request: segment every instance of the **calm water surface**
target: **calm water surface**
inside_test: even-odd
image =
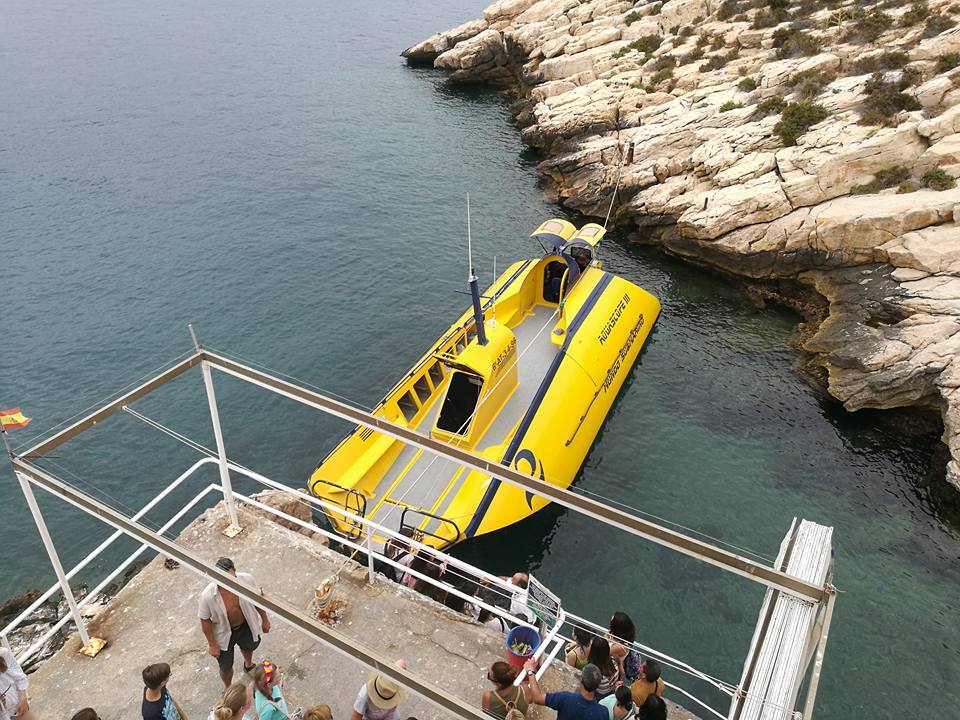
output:
[[[501,265],[535,252],[526,234],[557,209],[542,202],[534,164],[509,123],[504,100],[489,91],[452,89],[440,74],[404,67],[397,52],[428,34],[479,15],[480,2],[291,2],[272,7],[246,0],[198,3],[33,2],[6,0],[0,29],[0,238],[4,288],[0,405],[22,405],[35,422],[13,438],[21,444],[190,348],[185,323],[195,323],[204,342],[370,405],[464,306],[463,195],[471,191],[477,264],[489,282],[494,254]],[[897,718],[906,703],[931,718],[956,717],[960,656],[957,503],[941,486],[942,459],[933,459],[935,434],[906,435],[877,414],[848,415],[794,375],[788,340],[796,318],[778,310],[757,311],[734,289],[707,275],[613,237],[605,252],[609,267],[658,294],[665,312],[577,481],[577,487],[772,557],[794,515],[836,526],[838,603],[818,701],[818,718]],[[615,608],[636,618],[642,640],[728,680],[737,680],[762,597],[760,588],[552,507],[518,526],[458,550],[491,570],[531,569],[557,590],[572,609],[604,623]],[[135,510],[198,455],[124,414],[58,450],[45,466],[120,508]],[[240,462],[297,486],[346,429],[338,423],[220,376],[217,381],[228,451]],[[0,491],[3,537],[0,593],[11,594],[53,579],[17,488],[9,474]],[[212,445],[199,375],[190,375],[137,405],[140,411]],[[54,501],[41,498],[64,556],[75,562],[108,532]],[[151,517],[154,523],[216,475],[209,471]]]

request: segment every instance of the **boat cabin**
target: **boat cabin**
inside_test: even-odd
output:
[[[570,222],[560,219],[552,219],[544,222],[530,236],[538,241],[549,259],[543,270],[542,299],[547,302],[559,304],[581,276],[596,261],[596,247],[605,233],[604,227],[594,223],[588,223],[579,230]]]

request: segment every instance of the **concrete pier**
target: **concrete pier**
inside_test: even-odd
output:
[[[504,657],[503,636],[384,578],[370,586],[365,567],[331,550],[318,540],[293,531],[242,508],[239,517],[244,532],[230,540],[220,533],[229,521],[222,505],[205,512],[184,530],[178,541],[212,563],[221,555],[233,558],[239,570],[252,573],[267,594],[279,596],[306,609],[319,582],[340,570],[334,597],[347,603],[337,630],[392,657],[404,659],[411,670],[425,675],[452,693],[479,706],[481,692],[489,686],[485,676],[490,663]],[[165,661],[173,668],[169,688],[191,720],[205,720],[222,690],[215,661],[207,652],[197,616],[197,599],[207,580],[181,567],[167,569],[159,556],[128,584],[89,625],[90,633],[110,642],[95,660],[80,655],[77,635],[30,676],[32,704],[38,719],[68,718],[83,706],[95,707],[103,720],[128,720],[139,717],[142,690],[141,669],[149,663]],[[328,703],[336,720],[347,718],[355,698],[368,673],[364,667],[276,620],[253,658],[270,658],[286,674],[284,688],[291,707]],[[401,702],[399,718],[440,718],[446,715],[425,700],[409,695]],[[545,675],[542,685],[548,690],[575,689],[576,675],[559,661]],[[696,720],[688,711],[670,703],[670,720]],[[553,711],[539,708],[528,711],[528,718],[544,720],[555,717]],[[238,651],[235,679],[244,679]]]

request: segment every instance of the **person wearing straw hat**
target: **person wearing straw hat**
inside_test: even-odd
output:
[[[366,683],[360,688],[349,720],[395,720],[398,714],[397,707],[403,696],[403,691],[397,683],[384,675],[377,673],[371,673]],[[404,660],[399,660],[394,664],[401,669],[406,667]]]

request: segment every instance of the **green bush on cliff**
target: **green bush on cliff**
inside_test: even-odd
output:
[[[773,35],[774,45],[777,49],[777,58],[788,58],[815,55],[819,50],[819,42],[811,35],[802,31],[799,27],[794,26],[787,28],[778,28]]]
[[[911,6],[901,17],[901,25],[906,26],[912,26],[917,24],[926,19],[929,14],[929,8],[926,1],[914,2]]]
[[[666,80],[673,78],[673,70],[669,68],[665,68],[660,70],[659,70],[654,74],[650,80],[651,84],[655,86]]]
[[[722,113],[741,108],[743,107],[742,103],[731,101],[727,101],[720,106],[719,111]]]
[[[940,168],[935,168],[925,173],[921,179],[923,186],[933,190],[940,191],[948,190],[954,188],[956,185],[955,179]]]
[[[778,134],[786,147],[795,145],[799,137],[805,133],[809,128],[828,117],[828,112],[821,106],[805,100],[800,102],[787,104],[783,109],[780,121],[774,127],[774,132]]]
[[[876,193],[884,189],[902,185],[907,181],[910,175],[910,171],[905,167],[899,166],[889,168],[880,170],[875,173],[872,181],[868,183],[860,185],[856,185],[851,188],[851,193],[856,195]]]
[[[888,14],[880,10],[862,11],[857,12],[850,23],[850,27],[842,38],[849,42],[872,42],[878,39],[881,34],[893,26],[893,18]]]
[[[756,113],[763,116],[781,113],[786,106],[785,100],[778,96],[772,96],[761,101],[756,107]]]
[[[752,92],[757,88],[757,84],[756,80],[750,77],[745,77],[740,80],[737,86],[740,91],[747,92]]]
[[[901,51],[889,51],[860,58],[849,67],[849,74],[857,75],[870,74],[885,70],[903,69],[909,60],[908,55]]]
[[[719,69],[725,66],[727,61],[725,57],[721,55],[718,55],[710,58],[698,68],[699,72],[704,73]]]
[[[739,2],[736,0],[724,0],[717,9],[717,20],[725,21],[730,19],[739,12]]]
[[[947,53],[941,56],[938,61],[937,72],[943,73],[960,66],[960,52],[954,52],[950,53]]]
[[[928,19],[923,32],[923,38],[931,38],[953,28],[956,22],[950,18],[943,15],[934,15]]]
[[[622,57],[633,51],[637,51],[647,55],[651,54],[659,47],[662,42],[662,37],[655,35],[647,35],[636,40],[623,47],[615,53],[614,57]]]
[[[754,17],[752,24],[752,29],[763,29],[773,27],[783,22],[789,21],[791,17],[788,11],[784,8],[771,8],[760,9]]]
[[[667,69],[671,69],[677,66],[677,59],[674,55],[662,55],[654,61],[653,68],[656,71]]]
[[[688,53],[680,57],[679,61],[681,65],[685,65],[690,64],[699,60],[704,56],[704,50],[700,47],[696,47]]]
[[[910,76],[904,75],[899,81],[886,81],[882,73],[877,73],[865,84],[866,97],[859,124],[864,125],[895,125],[895,116],[902,111],[910,111],[922,109],[920,103],[913,97],[902,92],[910,83]]]
[[[786,84],[793,91],[805,98],[811,98],[815,97],[821,93],[824,87],[828,85],[836,79],[836,75],[831,72],[813,69],[796,73],[790,77]]]
[[[636,11],[632,11],[628,13],[625,19],[625,24],[628,26],[637,21],[641,19],[643,16],[640,12]]]

